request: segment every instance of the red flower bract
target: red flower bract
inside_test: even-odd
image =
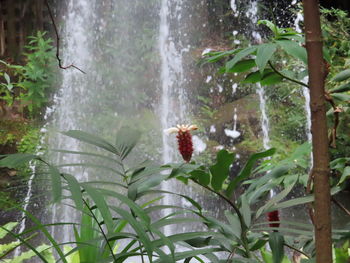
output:
[[[277,210],[267,213],[267,218],[269,222],[271,222],[280,221],[279,216],[279,212],[280,211]],[[270,223],[269,226],[272,227],[279,227],[280,225],[280,223],[276,223],[278,222],[274,223]]]
[[[185,161],[188,162],[190,161],[192,156],[193,150],[192,136],[189,130],[184,131],[180,130],[179,129],[177,136],[178,144],[178,148],[180,153]]]

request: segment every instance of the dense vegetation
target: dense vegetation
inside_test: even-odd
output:
[[[52,222],[57,229],[69,228],[75,235],[66,245],[48,231],[52,225],[44,223],[34,214],[23,209],[21,204],[14,204],[6,198],[2,198],[2,206],[9,210],[21,210],[34,225],[19,233],[12,231],[19,223],[11,222],[1,227],[0,239],[10,235],[16,241],[0,245],[0,258],[6,262],[22,262],[35,256],[43,262],[56,262],[54,255],[64,263],[97,262],[124,262],[129,259],[139,258],[144,262],[208,262],[263,262],[268,263],[315,262],[315,241],[312,223],[283,218],[283,211],[296,207],[300,210],[314,201],[312,190],[308,184],[311,146],[306,142],[304,103],[301,88],[308,86],[305,80],[306,56],[303,34],[289,28],[283,28],[267,20],[261,20],[258,24],[266,29],[266,38],[263,43],[250,45],[246,36],[239,34],[242,46],[207,53],[201,70],[218,70],[224,79],[242,83],[239,91],[231,96],[231,91],[220,94],[203,89],[196,99],[200,100],[196,122],[209,131],[214,119],[217,128],[223,124],[223,116],[217,113],[227,111],[233,107],[216,108],[222,103],[233,104],[247,109],[256,107],[256,102],[247,103],[255,94],[255,82],[267,87],[268,113],[275,124],[271,131],[271,149],[264,150],[252,123],[240,121],[241,129],[247,128],[240,141],[225,143],[221,137],[210,138],[212,148],[225,144],[229,148],[210,152],[207,156],[201,156],[191,162],[160,165],[151,161],[132,157],[132,152],[140,137],[139,131],[124,126],[117,131],[116,139],[110,134],[103,134],[106,139],[81,131],[67,131],[64,135],[93,146],[93,151],[74,152],[67,147],[58,151],[69,156],[81,155],[84,162],[51,164],[49,160],[34,153],[39,139],[37,128],[22,126],[6,132],[3,144],[15,142],[20,153],[6,156],[0,160],[0,167],[7,167],[11,171],[35,162],[40,171],[38,177],[50,190],[53,203],[72,201],[70,205],[80,217],[80,222]],[[347,190],[350,176],[348,106],[350,98],[349,41],[350,19],[344,11],[323,9],[322,14],[325,43],[324,59],[329,67],[326,96],[328,103],[328,117],[331,154],[331,183],[333,196]],[[5,106],[17,105],[21,120],[18,125],[40,117],[43,109],[47,104],[50,89],[53,85],[52,56],[51,41],[39,32],[29,44],[24,65],[13,65],[3,61],[3,82],[1,86]],[[144,109],[149,107],[148,92],[152,93],[153,78],[146,83],[136,83],[138,74],[152,74],[153,68],[145,65],[157,63],[151,55],[141,63],[130,61],[126,68],[108,69],[101,67],[101,81],[111,78],[120,82],[119,91],[125,101],[138,100]],[[168,180],[179,180],[185,189],[195,185],[207,195],[213,194],[224,208],[224,218],[217,218],[200,203],[187,195],[161,190],[160,184]],[[127,60],[129,52],[153,54],[154,41],[151,36],[138,43],[132,43],[126,53],[118,48],[126,45],[109,34],[100,37],[106,46],[107,53],[96,54],[101,65],[108,59]],[[333,241],[334,263],[346,263],[350,257],[349,250],[349,225],[333,230],[332,237]],[[102,110],[98,125],[105,126],[109,119],[105,114],[105,108],[113,107],[117,113],[122,109],[129,115],[135,114],[135,110],[130,103],[98,103],[109,99],[110,93],[115,92],[113,82],[109,82],[106,92],[90,106]],[[75,175],[62,170],[66,166],[79,166],[83,169],[98,168],[98,175],[112,174],[114,181],[77,181]],[[166,232],[179,224],[193,225],[202,230],[176,233]],[[247,152],[243,164],[232,169],[232,164],[238,162],[239,157],[231,151],[234,147]],[[164,203],[164,195],[186,200],[189,205],[182,206]],[[145,30],[152,36],[155,29],[153,24],[144,23],[132,34],[139,34]],[[129,85],[135,87],[142,86],[146,90],[144,98],[133,92],[125,92]],[[10,260],[9,254],[19,246],[25,246],[30,250]],[[39,231],[43,234],[46,245],[34,246],[32,241]],[[292,197],[296,189],[306,189],[301,197]],[[139,5],[134,11],[143,14],[150,11]],[[101,13],[108,15],[109,9],[101,9]],[[119,11],[127,17],[126,10]],[[87,126],[95,125],[92,120]],[[116,45],[109,46],[110,41]]]

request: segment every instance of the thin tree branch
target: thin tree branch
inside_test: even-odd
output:
[[[331,198],[332,202],[333,202],[341,209],[349,216],[350,216],[350,211],[342,204],[333,197]]]
[[[272,70],[277,74],[281,76],[281,77],[286,79],[290,81],[305,87],[309,88],[310,87],[306,84],[302,82],[289,77],[283,74],[275,68],[273,64],[272,64],[270,60],[268,63]]]
[[[47,7],[51,21],[53,25],[56,37],[56,60],[57,58],[59,68],[63,69],[65,70],[70,68],[74,68],[80,71],[81,73],[85,74],[87,73],[73,64],[71,64],[67,66],[63,66],[62,60],[60,57],[60,39],[57,27],[55,21],[52,11],[48,2],[48,0],[45,0],[45,3]]]
[[[294,248],[296,247],[290,245],[286,243],[284,243],[284,247],[285,246],[303,255],[307,257],[308,258],[310,258],[310,256],[301,250],[297,248]]]

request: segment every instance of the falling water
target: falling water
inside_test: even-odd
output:
[[[269,149],[270,146],[269,145],[270,140],[269,135],[269,119],[267,114],[266,103],[266,99],[264,89],[259,83],[258,85],[257,92],[259,96],[260,107],[261,115],[261,123],[263,138],[263,146],[265,150]]]
[[[238,119],[237,113],[237,109],[235,106],[234,110],[233,119],[233,130],[228,129],[224,129],[224,131],[226,135],[226,136],[230,137],[234,139],[238,138],[241,134],[237,129],[237,117]]]
[[[62,33],[64,40],[63,47],[61,52],[65,63],[72,63],[74,58],[74,64],[88,72],[89,58],[91,55],[91,51],[88,46],[88,33],[91,29],[88,22],[91,21],[94,0],[70,0],[67,9],[69,11],[65,20],[64,29]],[[85,100],[87,91],[85,85],[85,76],[78,71],[69,69],[61,71],[62,77],[62,82],[58,97],[56,102],[57,106],[57,110],[53,116],[52,125],[56,131],[63,131],[79,129],[85,129],[81,122],[84,118],[84,112],[78,108],[87,103]],[[52,149],[67,149],[68,145],[70,151],[79,151],[80,147],[77,141],[61,134],[55,132],[55,135],[50,137],[49,144]],[[74,216],[76,215],[68,205],[63,206],[55,205],[53,209],[52,222],[73,222],[79,220]],[[63,229],[56,233],[56,228],[53,229],[53,235],[60,241],[70,241],[73,237],[72,232],[70,227],[63,227]],[[78,155],[70,156],[68,160],[67,157],[59,154],[52,157],[52,161],[59,164],[66,163],[81,163]],[[66,168],[66,172],[74,174],[78,181],[84,181],[88,179],[87,174],[75,166],[74,168]]]
[[[306,118],[307,122],[306,129],[308,142],[312,143],[310,142],[312,141],[311,126],[311,118],[310,99],[310,92],[308,88],[304,87],[302,89],[302,93],[305,99],[305,106],[304,106],[306,114]],[[302,30],[300,26],[300,22],[302,22],[304,18],[303,17],[301,9],[297,14],[294,24],[296,31],[300,33],[302,32]],[[308,77],[305,77],[303,80],[304,84],[308,82]],[[313,158],[312,153],[311,156],[311,167],[313,163],[312,157]],[[298,70],[303,70],[302,68]],[[294,3],[295,5],[294,1],[292,4]]]
[[[183,63],[182,54],[188,50],[179,48],[182,47],[181,38],[177,37],[183,34],[179,31],[171,31],[170,27],[170,23],[178,25],[182,20],[182,0],[173,1],[167,0],[162,0],[160,14],[159,45],[159,49],[161,60],[161,75],[160,77],[162,90],[160,110],[161,126],[163,130],[178,124],[187,124],[188,118],[186,114],[185,87],[184,89],[185,82],[183,70]],[[169,163],[176,160],[176,150],[175,139],[164,132],[162,138],[163,145],[162,150],[162,162]],[[162,183],[162,189],[166,191],[173,191],[177,184],[175,180]],[[174,201],[171,196],[165,194],[164,201],[165,205],[174,204]],[[171,226],[166,226],[165,230],[166,236],[173,231]],[[199,143],[201,142],[199,138],[195,141]],[[163,211],[166,213],[170,213],[170,211]]]

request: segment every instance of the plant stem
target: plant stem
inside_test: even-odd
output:
[[[98,220],[88,204],[84,198],[82,198],[83,201],[86,206],[90,212],[93,218],[96,222],[103,236],[106,241],[107,245],[114,260],[115,263],[118,260],[115,257],[114,252],[113,254],[113,249],[110,244],[106,235],[104,232],[104,231]]]
[[[296,80],[287,76],[283,74],[275,68],[273,64],[272,64],[270,60],[268,63],[271,68],[275,73],[279,75],[283,78],[295,83],[302,86],[309,88],[309,86],[303,82]]]
[[[222,194],[216,191],[205,185],[200,184],[199,182],[194,179],[191,179],[192,181],[201,186],[220,197],[222,199],[226,201],[233,209],[236,213],[239,219],[242,229],[241,238],[242,244],[246,252],[248,258],[251,258],[251,254],[249,249],[248,240],[246,235],[247,235],[248,228],[240,211],[236,204],[232,202],[232,201]]]

